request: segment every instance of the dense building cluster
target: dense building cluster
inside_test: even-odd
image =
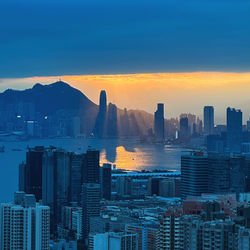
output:
[[[215,249],[250,249],[250,183],[249,126],[242,126],[242,111],[227,107],[227,126],[214,125],[214,108],[207,105],[204,109],[204,129],[201,120],[190,114],[181,114],[175,139],[171,142],[189,147],[194,139],[198,146],[181,153],[181,171],[165,171],[155,170],[129,171],[116,168],[107,163],[100,166],[100,151],[90,148],[84,153],[69,152],[61,148],[38,146],[27,149],[26,160],[19,165],[19,186],[12,203],[1,203],[0,208],[0,242],[2,250],[17,249],[54,249],[128,250]],[[103,138],[117,136],[117,108],[112,104],[107,105],[105,91],[101,91],[100,104],[93,132],[96,137]],[[147,139],[150,138],[150,143],[165,144],[168,135],[166,131],[168,126],[164,119],[164,104],[158,104],[154,122],[154,130],[150,130]],[[125,116],[123,121],[126,125]]]

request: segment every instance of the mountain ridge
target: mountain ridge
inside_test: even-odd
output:
[[[35,112],[40,114],[42,116],[54,116],[58,113],[62,112],[61,116],[65,116],[69,119],[75,116],[80,116],[81,132],[89,134],[93,131],[93,127],[97,116],[99,106],[90,100],[84,93],[65,82],[62,81],[58,81],[53,83],[44,85],[37,83],[30,88],[23,90],[8,89],[0,93],[0,111],[9,110],[17,114],[27,104],[31,107],[34,107]],[[130,110],[117,108],[118,122],[119,120],[118,129],[120,135],[140,135],[145,133],[149,127],[152,127],[152,123],[153,115],[143,110]],[[125,133],[120,123],[121,119],[119,118],[126,113],[128,114],[131,125],[131,133]],[[30,118],[37,119],[37,117],[31,115],[26,117],[26,119]]]

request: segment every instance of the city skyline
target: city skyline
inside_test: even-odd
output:
[[[208,250],[213,249],[250,250],[250,40],[250,0],[142,0],[36,0],[0,0],[0,190],[0,250],[181,250]]]
[[[120,108],[136,109],[145,110],[153,115],[156,103],[160,102],[166,104],[165,114],[165,118],[178,117],[182,113],[193,113],[202,118],[203,106],[209,105],[214,106],[215,120],[215,124],[226,123],[226,116],[225,111],[228,106],[234,107],[242,110],[244,123],[250,118],[250,103],[247,92],[250,88],[249,84],[250,80],[250,73],[208,72],[194,72],[192,73],[165,73],[143,74],[96,75],[55,76],[45,77],[18,78],[8,79],[0,79],[0,90],[3,91],[9,88],[17,89],[19,90],[32,87],[36,83],[49,84],[60,79],[83,92],[89,98],[98,105],[99,99],[99,92],[104,89],[107,93],[109,102],[115,103]],[[139,90],[141,94],[139,99],[137,97]]]

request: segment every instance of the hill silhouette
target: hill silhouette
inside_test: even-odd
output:
[[[91,101],[86,95],[79,90],[70,86],[69,84],[62,81],[60,81],[47,85],[43,85],[39,83],[35,84],[32,88],[24,90],[18,90],[8,89],[0,94],[0,112],[11,110],[13,115],[17,115],[20,109],[23,104],[29,104],[34,107],[35,113],[41,116],[49,116],[58,117],[58,120],[64,118],[69,120],[76,116],[80,116],[81,132],[89,135],[93,130],[98,111],[99,106]],[[128,136],[132,135],[135,136],[145,134],[148,128],[152,127],[153,123],[153,115],[144,111],[136,110],[124,110],[118,109],[118,131],[120,136]]]

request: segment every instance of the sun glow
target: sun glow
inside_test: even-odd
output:
[[[0,85],[3,90],[4,85],[9,85],[14,88],[26,87],[31,86],[35,83],[39,82],[43,84],[48,84],[60,79],[68,83],[72,86],[80,90],[89,98],[96,103],[98,103],[99,97],[99,93],[102,89],[106,90],[108,97],[108,101],[116,103],[118,107],[122,108],[126,107],[130,109],[142,109],[152,113],[155,109],[156,102],[164,102],[166,105],[166,116],[175,118],[178,114],[191,111],[199,115],[202,115],[202,107],[205,105],[214,105],[218,116],[223,116],[226,107],[229,106],[240,108],[248,113],[246,118],[250,117],[250,100],[249,96],[250,86],[250,72],[244,73],[220,72],[195,72],[193,73],[160,73],[138,74],[97,75],[72,75],[41,77],[37,77],[18,79],[0,79]]]

